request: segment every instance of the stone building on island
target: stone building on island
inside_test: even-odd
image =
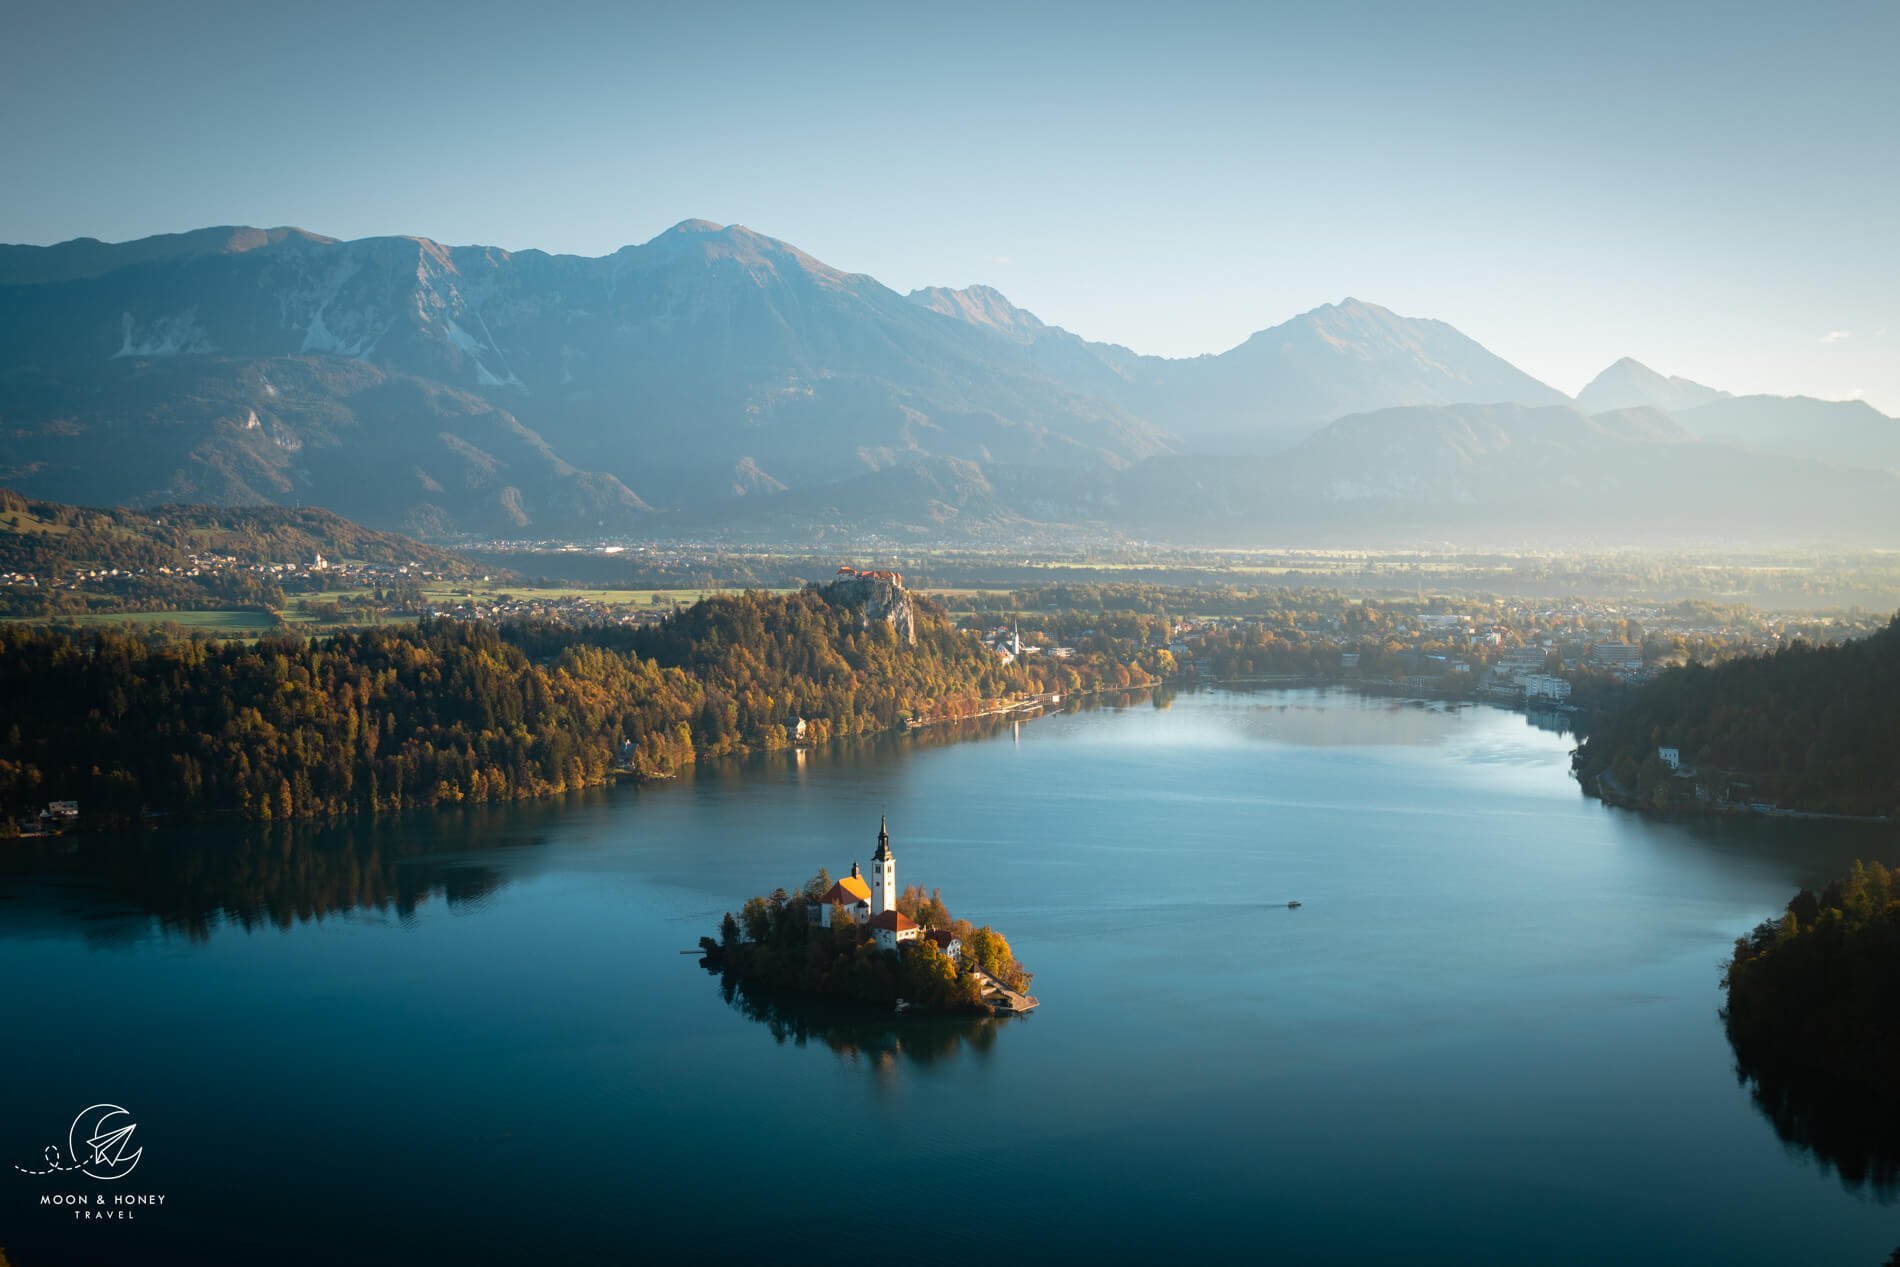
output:
[[[898,888],[895,876],[895,861],[890,845],[887,821],[881,817],[877,846],[872,858],[873,868],[868,884],[857,862],[853,862],[850,874],[837,881],[819,900],[819,919],[826,928],[847,922],[870,928],[879,946],[894,951],[899,942],[917,939],[922,933],[920,926],[897,909]]]
[[[887,822],[882,818],[869,875],[854,861],[849,874],[832,884],[810,909],[810,919],[828,928],[854,926],[885,950],[897,953],[902,943],[928,941],[976,982],[975,993],[967,1002],[980,1004],[999,1014],[1023,1014],[1036,1008],[1039,1001],[1013,988],[980,965],[961,963],[960,953],[964,948],[955,931],[943,928],[924,928],[897,908],[899,890]],[[980,931],[993,937],[991,929]]]
[[[899,942],[919,938],[921,931],[920,926],[896,909],[892,909],[871,917],[869,923],[878,945],[886,950],[895,950]]]

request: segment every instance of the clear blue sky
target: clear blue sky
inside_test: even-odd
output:
[[[0,240],[121,239],[218,223],[293,224],[340,237],[411,232],[444,241],[603,254],[690,216],[745,224],[898,288],[986,281],[1051,322],[1148,352],[1181,355],[1226,349],[1257,329],[1348,294],[1450,322],[1565,391],[1622,354],[1732,390],[1857,395],[1900,415],[1900,4],[1262,4],[666,4],[120,4],[13,0],[0,42]]]

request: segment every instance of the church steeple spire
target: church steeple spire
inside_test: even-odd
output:
[[[895,908],[897,893],[895,882],[895,864],[890,845],[886,817],[881,815],[877,849],[871,858],[874,864],[872,877],[873,897],[873,914],[879,914]]]

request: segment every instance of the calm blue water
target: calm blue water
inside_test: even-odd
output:
[[[1654,823],[1583,800],[1565,772],[1569,741],[1505,712],[1298,693],[1200,694],[1039,720],[963,744],[884,743],[723,763],[682,782],[511,810],[426,816],[318,834],[184,833],[61,853],[18,847],[0,873],[0,1240],[18,1267],[74,1263],[362,1263],[606,1261],[833,1261],[881,1236],[923,1257],[1132,1261],[1204,1252],[1320,1263],[1880,1263],[1900,1242],[1900,1211],[1781,1142],[1735,1078],[1719,1022],[1719,966],[1733,937],[1859,855],[1900,862],[1892,832],[1790,823]],[[880,811],[889,813],[900,881],[940,886],[953,912],[1003,928],[1036,976],[1042,1011],[1021,1021],[890,1025],[818,1007],[751,1015],[681,950],[751,894],[869,857]],[[18,1174],[97,1102],[126,1106],[145,1149],[135,1173],[113,1184]],[[44,1192],[165,1194],[128,1223],[88,1224],[36,1203]]]

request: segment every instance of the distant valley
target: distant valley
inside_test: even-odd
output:
[[[595,259],[387,237],[345,242],[294,229],[217,228],[126,243],[0,246],[0,484],[35,497],[90,504],[320,506],[373,526],[438,540],[654,537],[1004,541],[1073,534],[1226,544],[1789,542],[1887,546],[1900,539],[1900,424],[1861,403],[1735,395],[1621,360],[1571,400],[1447,325],[1351,299],[1291,318],[1216,356],[1155,358],[1050,327],[987,286],[899,293],[742,227],[687,220],[646,243]]]

